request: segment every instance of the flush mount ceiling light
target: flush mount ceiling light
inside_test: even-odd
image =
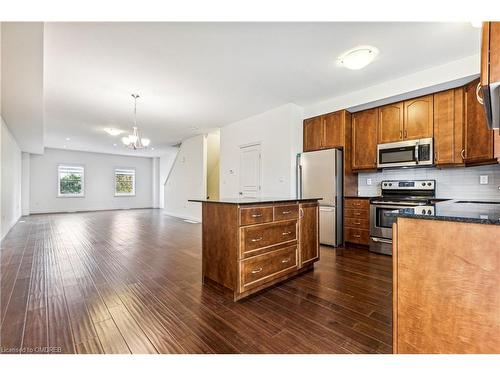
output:
[[[123,137],[122,140],[123,144],[127,147],[134,150],[140,149],[147,148],[150,143],[149,139],[140,137],[139,132],[137,125],[137,100],[140,96],[137,94],[131,94],[134,99],[134,125],[132,128],[132,133],[127,136]]]
[[[110,135],[112,136],[116,136],[122,133],[123,133],[123,131],[119,129],[113,128],[104,128],[104,131]]]
[[[363,68],[372,62],[378,54],[378,49],[372,46],[360,46],[347,51],[337,58],[338,64],[352,70],[358,70]]]

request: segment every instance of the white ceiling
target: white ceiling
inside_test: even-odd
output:
[[[163,149],[187,137],[216,128],[289,102],[304,106],[474,54],[479,52],[480,32],[468,23],[46,23],[44,37],[44,83],[46,146],[102,152],[127,153],[120,143],[120,137],[112,137],[103,132],[104,127],[114,127],[129,131],[133,120],[133,101],[130,95],[135,91],[141,95],[138,105],[138,122],[144,136],[151,138],[155,151],[145,151],[142,155],[160,155]],[[363,70],[352,71],[336,66],[336,57],[347,49],[364,44],[375,45],[381,51],[376,61]]]

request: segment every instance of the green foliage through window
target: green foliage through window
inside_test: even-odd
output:
[[[126,170],[117,169],[115,172],[115,195],[135,195],[135,170]]]
[[[79,196],[83,195],[83,184],[84,168],[75,166],[58,166],[59,190],[59,195]]]

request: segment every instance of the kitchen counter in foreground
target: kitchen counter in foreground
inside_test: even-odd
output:
[[[491,200],[487,201],[475,200],[446,200],[435,203],[435,215],[422,215],[413,213],[412,210],[407,208],[392,212],[387,213],[387,215],[405,218],[409,218],[429,220],[450,221],[468,223],[485,224],[500,225],[500,201]]]

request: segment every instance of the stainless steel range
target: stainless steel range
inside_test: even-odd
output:
[[[388,212],[404,209],[409,210],[413,213],[428,215],[434,215],[435,211],[433,201],[435,197],[435,180],[392,180],[390,181],[382,181],[381,186],[382,196],[370,199],[370,251],[390,255],[392,255],[392,226],[397,218],[387,215]]]

